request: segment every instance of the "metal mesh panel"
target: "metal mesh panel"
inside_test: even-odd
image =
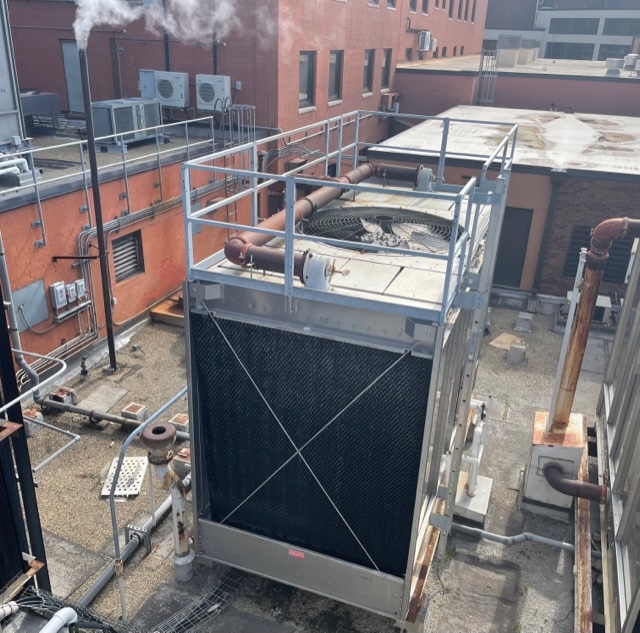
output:
[[[370,556],[380,570],[397,576],[405,574],[432,361],[407,355],[301,452],[325,490],[325,494],[298,455],[253,495],[249,496],[296,452],[209,315],[193,314],[191,318],[205,465],[208,477],[212,520],[374,569]],[[295,444],[300,447],[401,357],[396,353],[226,320],[217,320],[227,339]],[[328,498],[327,494],[362,544],[362,548]]]

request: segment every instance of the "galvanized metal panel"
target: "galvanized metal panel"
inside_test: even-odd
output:
[[[405,585],[404,580],[296,547],[205,520],[199,519],[198,526],[200,548],[197,554],[269,578],[390,617],[400,617],[400,611]]]
[[[135,496],[139,494],[147,469],[148,462],[146,457],[125,457],[123,461],[121,469],[116,486],[114,495],[118,497],[124,497]],[[111,465],[109,471],[101,492],[101,496],[105,497],[109,496],[113,485],[115,473],[118,461],[116,456]]]
[[[43,278],[36,281],[13,292],[13,298],[18,320],[18,325],[20,332],[25,331],[30,326],[34,326],[45,321],[49,318],[49,310]]]

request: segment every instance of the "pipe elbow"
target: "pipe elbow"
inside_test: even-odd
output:
[[[597,225],[592,232],[591,241],[592,250],[607,252],[610,248],[614,239],[626,237],[630,221],[628,217],[622,218],[611,218],[604,221]]]
[[[237,265],[244,265],[246,258],[246,252],[251,245],[247,240],[240,236],[231,237],[225,244],[224,249],[225,256],[228,260]]]
[[[543,472],[546,480],[553,489],[563,494],[577,498],[581,498],[596,502],[600,504],[605,504],[609,497],[609,489],[605,486],[583,481],[576,480],[565,476],[562,466],[556,463],[549,463],[544,466]]]

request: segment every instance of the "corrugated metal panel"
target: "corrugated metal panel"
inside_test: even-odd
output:
[[[140,230],[130,234],[114,240],[112,244],[113,258],[116,282],[120,281],[127,278],[144,271],[144,266]]]

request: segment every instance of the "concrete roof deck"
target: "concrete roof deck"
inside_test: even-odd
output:
[[[619,76],[606,76],[605,61],[594,61],[539,58],[527,64],[519,65],[512,67],[502,67],[498,69],[499,74],[523,74],[572,77],[598,78],[609,81],[613,80],[640,81],[636,72],[622,71]],[[432,72],[447,73],[479,73],[481,55],[468,55],[468,56],[399,62],[396,68],[400,71]]]
[[[606,173],[630,176],[640,176],[640,118],[587,114],[569,114],[560,112],[467,106],[457,106],[439,115],[456,119],[475,119],[487,122],[495,122],[495,126],[480,126],[465,122],[451,122],[448,148],[453,152],[480,154],[495,146],[496,138],[503,137],[509,125],[519,124],[514,160],[514,170],[519,167],[540,170],[562,170]],[[370,149],[372,156],[393,156],[398,150],[386,149],[384,145],[416,149],[416,157],[434,155],[439,150],[442,134],[441,121],[428,121],[419,124]]]

